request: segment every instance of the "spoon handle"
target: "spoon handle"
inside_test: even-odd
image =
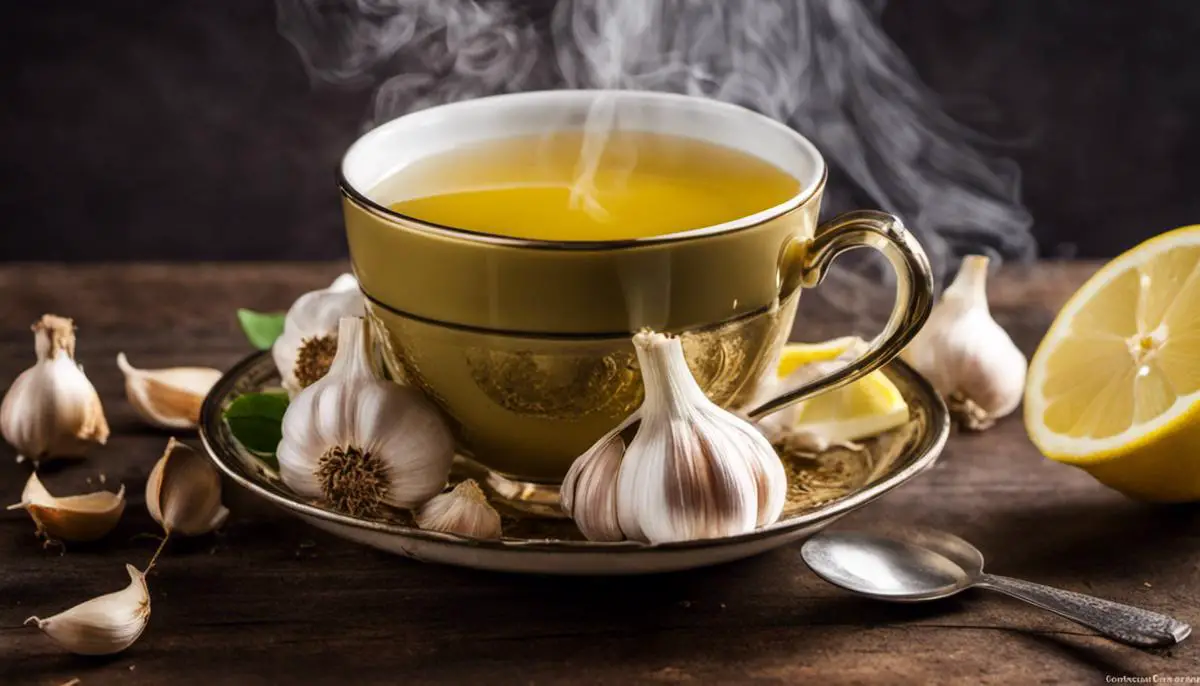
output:
[[[1173,645],[1185,639],[1191,632],[1191,626],[1166,615],[1074,592],[1007,577],[986,574],[974,585],[995,590],[1048,610],[1126,644],[1139,647],[1159,647]]]

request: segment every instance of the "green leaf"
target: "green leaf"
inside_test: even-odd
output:
[[[281,422],[289,403],[286,394],[275,392],[246,394],[235,399],[226,410],[225,418],[234,436],[245,448],[276,465],[274,454],[281,439]]]
[[[285,317],[285,313],[262,313],[242,308],[237,310],[237,316],[243,330],[252,345],[260,350],[268,350],[283,331]]]

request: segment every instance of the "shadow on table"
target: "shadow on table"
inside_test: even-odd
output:
[[[1116,677],[1132,677],[1147,676],[1144,672],[1130,668],[1112,651],[1112,645],[1102,638],[1066,636],[1018,631],[1010,632],[1021,641],[1052,653],[1059,657],[1093,668],[1104,675]],[[1100,646],[1084,645],[1083,641],[1103,640],[1107,645]]]
[[[1045,582],[1064,579],[1079,582],[1119,580],[1140,586],[1148,579],[1168,577],[1191,568],[1194,546],[1180,543],[1200,533],[1200,504],[1158,505],[1107,499],[1080,503],[1056,503],[1004,513],[992,512],[979,531],[969,534],[988,560],[988,570]]]

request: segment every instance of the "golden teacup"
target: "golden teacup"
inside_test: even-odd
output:
[[[617,91],[554,91],[497,96],[436,107],[401,117],[368,132],[349,149],[341,165],[340,184],[350,250],[385,366],[394,379],[423,388],[454,422],[463,453],[494,472],[517,482],[556,483],[574,459],[639,405],[643,391],[630,337],[645,327],[681,335],[692,372],[713,401],[758,416],[849,382],[881,367],[901,350],[929,315],[933,283],[925,254],[896,217],[878,212],[853,212],[818,226],[817,216],[826,174],[825,162],[810,141],[777,122],[737,106],[682,95]],[[600,98],[621,113],[612,124],[620,129],[698,139],[764,160],[795,178],[797,191],[775,206],[713,226],[643,237],[611,240],[542,240],[432,223],[396,210],[375,190],[397,170],[431,156],[486,141],[583,129]],[[818,285],[835,256],[860,246],[881,250],[898,272],[896,306],[886,327],[863,356],[853,364],[779,398],[750,408],[789,334],[801,289]]]

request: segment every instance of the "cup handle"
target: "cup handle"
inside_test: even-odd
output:
[[[885,328],[871,343],[867,351],[853,363],[778,396],[749,411],[748,417],[757,419],[823,392],[846,385],[880,368],[899,354],[925,323],[931,312],[933,300],[933,278],[928,259],[920,245],[905,229],[900,219],[890,214],[876,211],[856,211],[840,215],[818,227],[812,240],[798,246],[802,261],[799,266],[800,286],[807,288],[815,287],[822,281],[834,259],[842,253],[861,247],[869,247],[880,251],[892,265],[897,275],[897,288],[895,304]]]

